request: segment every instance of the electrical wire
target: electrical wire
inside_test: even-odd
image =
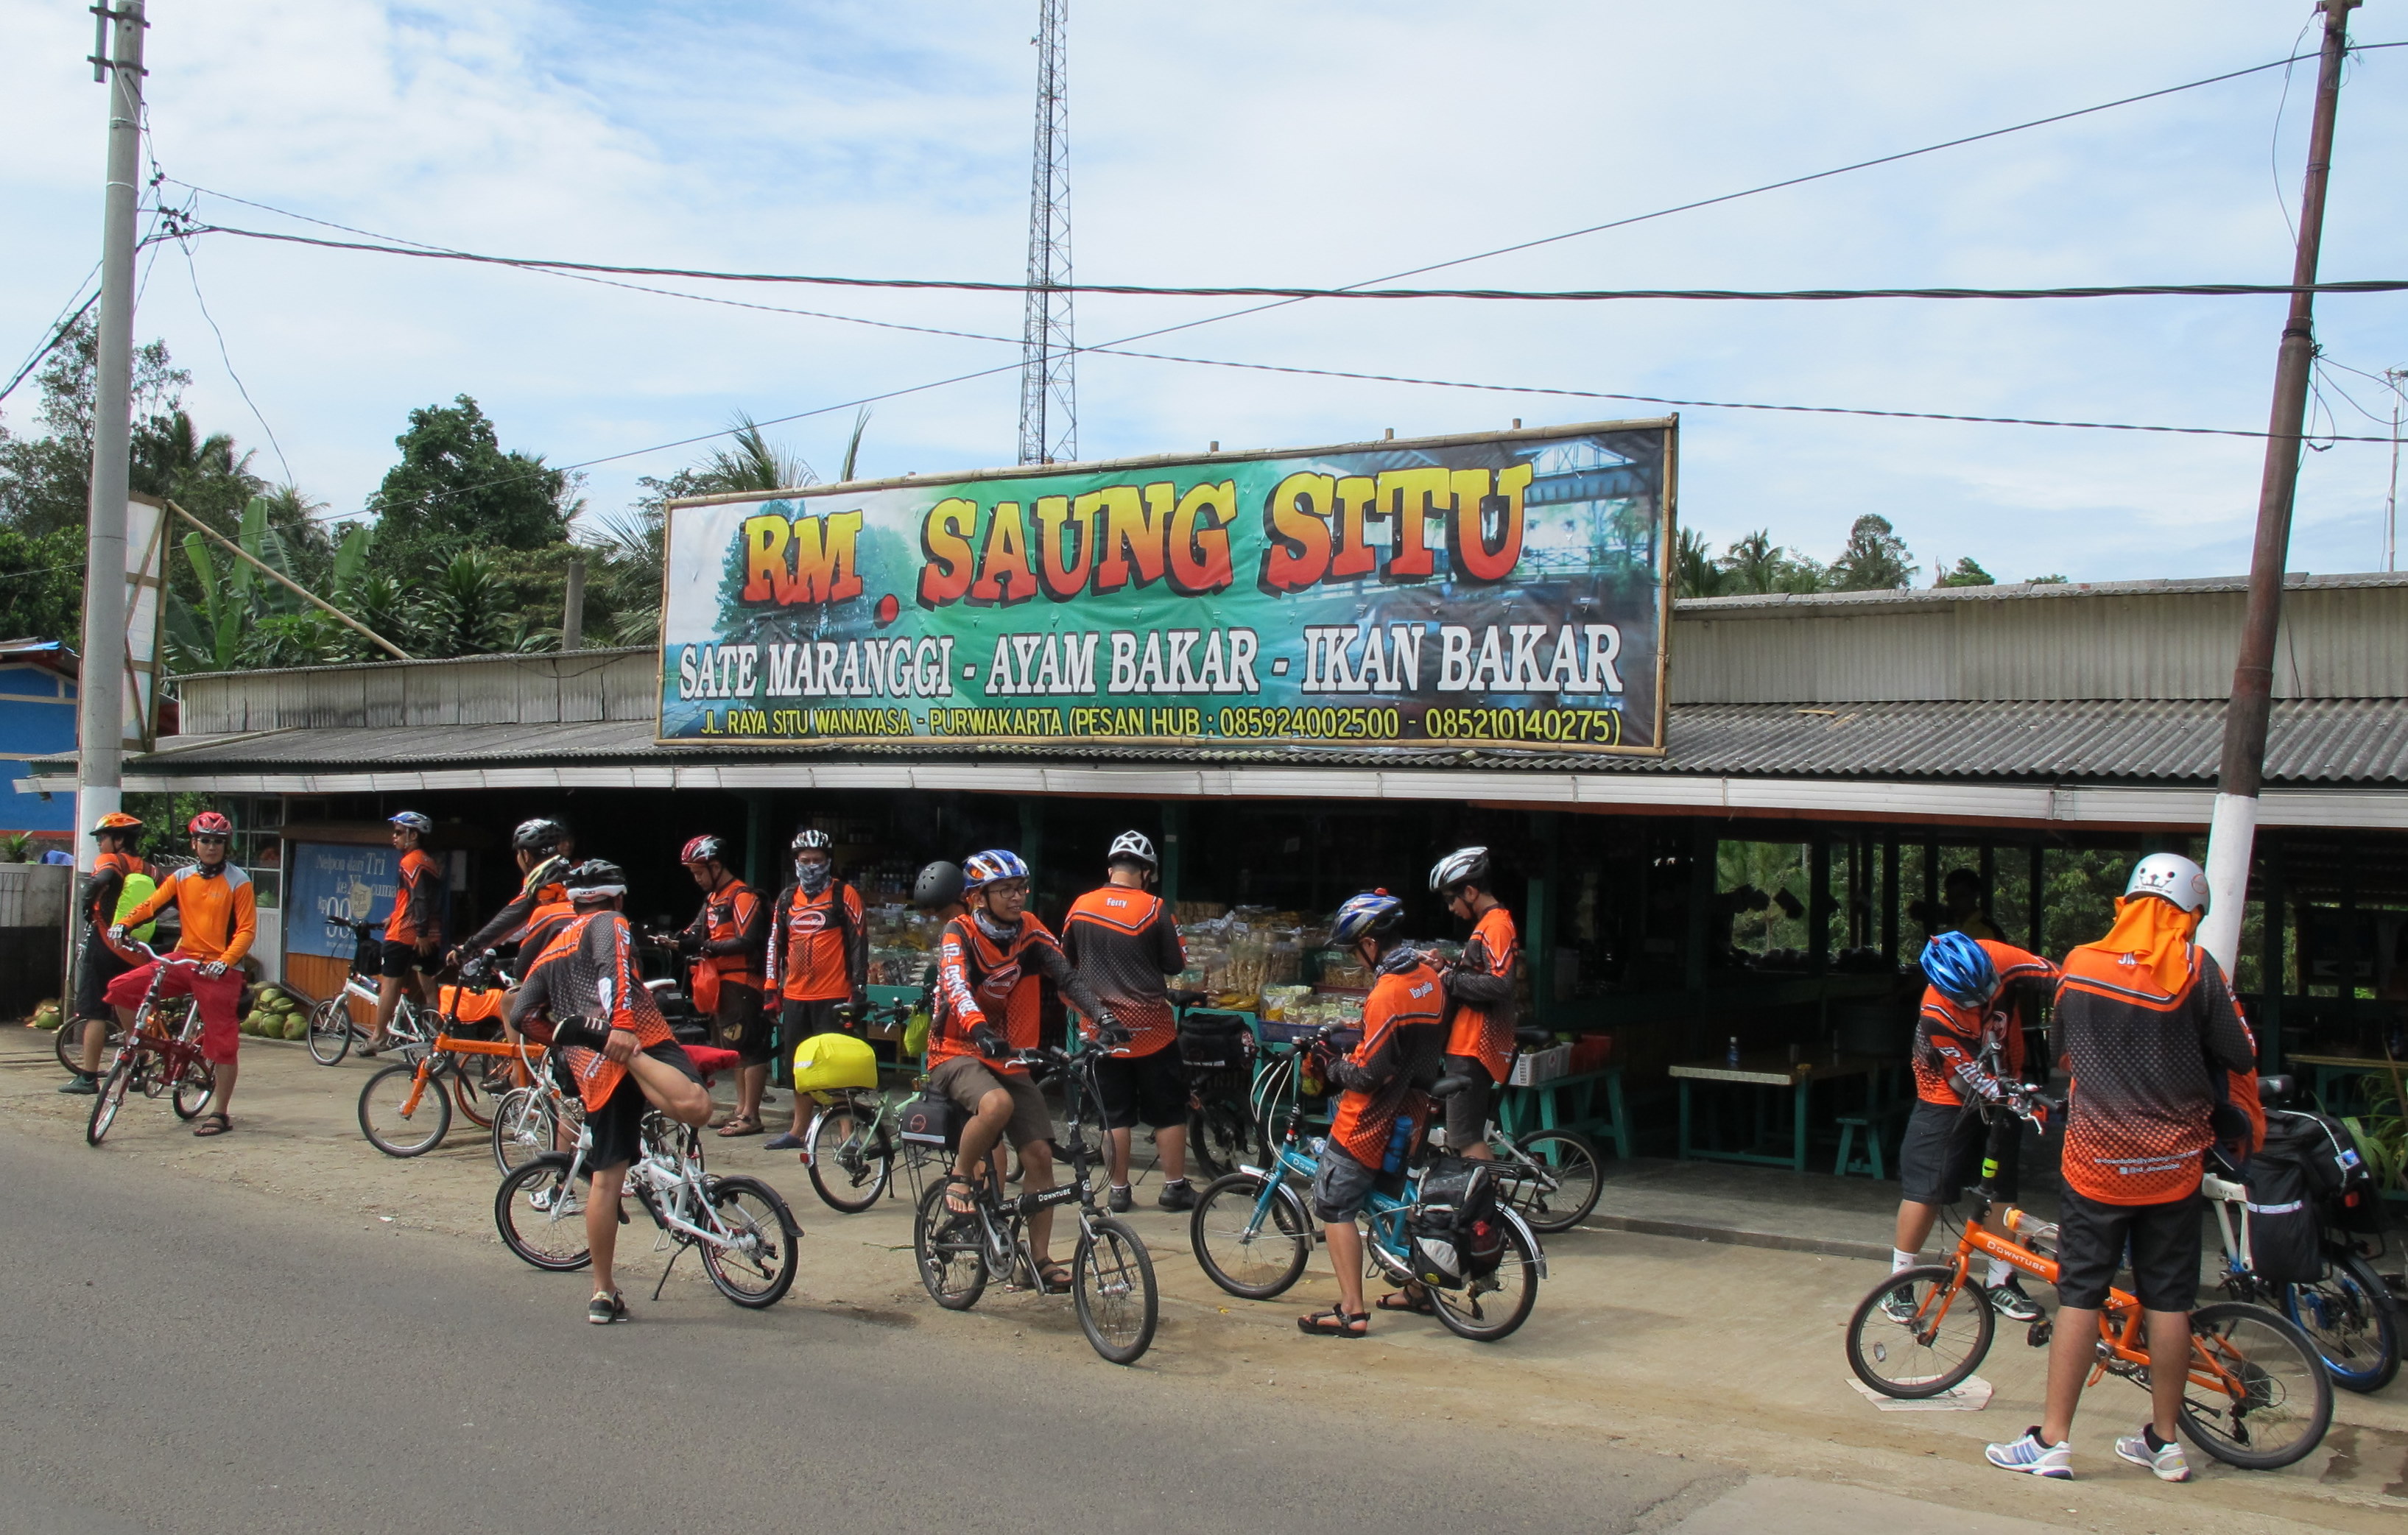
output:
[[[270,424],[266,421],[233,364],[222,332],[210,313],[197,279],[196,264],[189,241],[178,240],[178,245],[185,259],[196,306],[216,338],[223,366],[267,438],[284,472],[284,483],[289,486],[298,482]]]

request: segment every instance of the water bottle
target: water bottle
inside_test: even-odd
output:
[[[1737,1036],[1729,1037],[1727,1054],[1727,1064],[1732,1067],[1738,1066],[1741,1058],[1740,1041]]]

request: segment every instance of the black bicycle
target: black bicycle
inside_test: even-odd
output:
[[[916,1207],[913,1240],[915,1257],[924,1284],[934,1300],[947,1310],[963,1311],[976,1305],[991,1279],[1000,1278],[1007,1287],[1045,1293],[1044,1282],[1025,1235],[1030,1218],[1040,1211],[1076,1203],[1080,1231],[1069,1266],[1074,1307],[1082,1330],[1098,1355],[1112,1364],[1131,1365],[1150,1348],[1158,1320],[1158,1292],[1149,1251],[1133,1227],[1101,1210],[1089,1174],[1103,1159],[1085,1136],[1085,1109],[1093,1103],[1101,1118],[1094,1068],[1118,1048],[1089,1048],[1074,1057],[1053,1046],[1020,1054],[1010,1063],[1037,1071],[1064,1074],[1066,1125],[1062,1154],[1071,1166],[1071,1181],[1046,1190],[1006,1196],[997,1157],[989,1156],[969,1186],[973,1209],[963,1213],[948,1208],[948,1190],[959,1186],[944,1176],[932,1181]],[[946,1150],[957,1152],[957,1138]]]

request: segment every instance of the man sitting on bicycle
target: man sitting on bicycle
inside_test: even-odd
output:
[[[442,883],[442,868],[423,847],[423,839],[433,831],[432,820],[420,812],[403,811],[388,818],[393,844],[399,854],[394,905],[382,936],[378,999],[372,1035],[360,1053],[369,1058],[390,1045],[389,1026],[406,987],[414,1006],[423,1006],[425,999],[418,973],[430,966],[441,938],[437,905]]]
[[[105,998],[108,984],[137,962],[134,955],[111,946],[107,938],[131,881],[141,880],[132,887],[146,894],[156,887],[150,868],[135,848],[143,822],[121,811],[102,815],[91,834],[98,847],[82,901],[85,923],[78,959],[75,1018],[87,1022],[80,1038],[79,1071],[57,1091],[64,1094],[95,1094],[112,1011]]]
[[[595,1281],[587,1320],[599,1326],[626,1319],[628,1307],[612,1281],[622,1192],[629,1165],[641,1151],[641,1124],[648,1104],[678,1123],[699,1126],[710,1117],[711,1099],[690,1058],[675,1040],[640,975],[630,927],[618,911],[626,887],[617,865],[593,858],[568,870],[564,881],[575,914],[524,968],[523,981],[510,1002],[510,1024],[522,1031],[530,1020],[551,1021],[553,1060],[581,1096],[591,1143],[586,1164],[591,1180],[583,1216]]]
[[[760,1105],[768,1074],[772,1030],[764,1015],[762,977],[770,927],[769,905],[725,866],[725,845],[716,836],[703,835],[688,840],[680,857],[704,894],[703,907],[693,922],[677,935],[677,949],[691,959],[690,997],[697,1010],[713,1020],[714,1043],[738,1053],[738,1103],[718,1132],[724,1138],[762,1133]]]
[[[1986,1157],[1998,1170],[1988,1181],[2000,1198],[2014,1199],[2021,1123],[2011,1113],[1998,1113],[1994,1124],[1968,1105],[1967,1095],[1990,1106],[2008,1102],[2021,1091],[2024,1048],[2014,987],[2055,983],[2058,967],[2021,949],[1952,931],[1940,933],[1926,946],[1919,963],[1928,979],[1912,1054],[1918,1099],[1905,1133],[1899,1162],[1902,1194],[1894,1235],[1893,1273],[1914,1267],[1943,1205],[1954,1203],[1976,1179]],[[2026,1324],[2041,1319],[2042,1310],[2021,1290],[2015,1269],[2002,1259],[1991,1258],[1984,1284],[1991,1303],[2001,1315]],[[1901,1288],[1883,1301],[1885,1315],[1903,1325],[1914,1317],[1914,1297]],[[2004,1065],[2005,1076],[1993,1074],[1989,1062]]]
[[[1066,954],[1132,1037],[1125,1051],[1096,1062],[1096,1081],[1106,1128],[1110,1210],[1125,1213],[1133,1207],[1128,1173],[1134,1126],[1140,1119],[1154,1129],[1164,1180],[1156,1203],[1170,1212],[1192,1209],[1197,1200],[1185,1179],[1184,1146],[1190,1097],[1165,980],[1183,972],[1186,961],[1175,919],[1168,905],[1148,891],[1157,868],[1153,843],[1140,832],[1128,831],[1114,839],[1108,854],[1107,884],[1079,897],[1066,915],[1061,941]]]
[[[233,825],[223,813],[203,811],[190,821],[187,831],[197,863],[173,871],[154,892],[108,929],[111,943],[124,943],[128,928],[138,928],[173,904],[179,911],[182,931],[169,958],[136,966],[113,980],[105,994],[125,1029],[135,1027],[134,1010],[141,1004],[161,964],[166,965],[159,996],[194,996],[204,1024],[200,1053],[214,1069],[214,1088],[192,1133],[207,1139],[230,1130],[229,1107],[237,1074],[238,1007],[245,978],[236,967],[249,952],[256,936],[256,895],[247,872],[227,861]]]
[[[1429,887],[1453,915],[1474,925],[1456,964],[1444,974],[1451,1020],[1446,1048],[1448,1074],[1466,1078],[1471,1084],[1446,1100],[1444,1108],[1448,1149],[1459,1157],[1492,1159],[1486,1131],[1494,1088],[1509,1080],[1514,1045],[1516,1014],[1515,970],[1520,950],[1514,920],[1492,892],[1489,856],[1485,847],[1467,847],[1448,854],[1430,870]]]
[[[2202,1255],[2200,1191],[2203,1153],[2213,1143],[2233,1075],[2255,1069],[2255,1042],[2216,962],[2191,940],[2208,900],[2207,878],[2196,863],[2174,854],[2154,854],[2136,864],[2108,935],[2068,954],[2052,1014],[2058,1046],[2071,1078],[2064,1143],[2057,1287],[2060,1303],[2051,1347],[2043,1419],[2016,1441],[1987,1446],[1987,1459],[2003,1469],[2059,1479],[2071,1478],[2070,1431],[2079,1395],[2095,1365],[2101,1310],[2128,1249],[2152,1359],[2186,1360]],[[2190,1473],[2175,1436],[2188,1370],[2152,1370],[2153,1421],[2114,1443],[2116,1456],[2168,1481],[2187,1481]]]
[[[1362,1040],[1348,1055],[1332,1058],[1326,1045],[1316,1046],[1314,1071],[1341,1090],[1312,1184],[1314,1212],[1322,1221],[1341,1298],[1337,1309],[1298,1318],[1298,1328],[1311,1336],[1366,1337],[1370,1313],[1364,1304],[1364,1252],[1355,1219],[1379,1179],[1403,1173],[1429,1104],[1418,1086],[1438,1078],[1445,1043],[1442,981],[1437,969],[1396,931],[1405,910],[1399,899],[1379,890],[1352,897],[1340,906],[1332,928],[1332,945],[1351,952],[1375,977],[1364,1005]],[[1426,1313],[1432,1305],[1417,1286],[1382,1298],[1381,1310]]]
[[[1025,910],[1030,885],[1029,868],[1011,851],[993,850],[971,855],[962,868],[969,911],[946,923],[939,939],[939,992],[928,1040],[929,1087],[973,1116],[963,1129],[945,1202],[952,1214],[970,1215],[978,1173],[1006,1134],[1020,1155],[1025,1192],[1035,1193],[1054,1187],[1051,1113],[1025,1067],[1012,1057],[1039,1046],[1041,979],[1049,979],[1111,1039],[1121,1033],[1112,1014],[1068,962],[1052,933]],[[1029,1217],[1029,1249],[1041,1287],[1051,1295],[1068,1292],[1070,1271],[1049,1256],[1053,1210],[1038,1210]]]
[[[506,944],[519,944],[517,968],[522,977],[529,961],[573,915],[563,879],[574,861],[575,840],[566,826],[554,820],[538,817],[522,822],[512,833],[513,854],[523,878],[520,891],[480,928],[449,954],[449,961],[455,966]]]

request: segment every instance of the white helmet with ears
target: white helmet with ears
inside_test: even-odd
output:
[[[2162,897],[2186,912],[2201,913],[2209,904],[2208,880],[2200,866],[2186,856],[2169,853],[2147,854],[2135,865],[2124,893],[2126,897],[2153,896]]]

